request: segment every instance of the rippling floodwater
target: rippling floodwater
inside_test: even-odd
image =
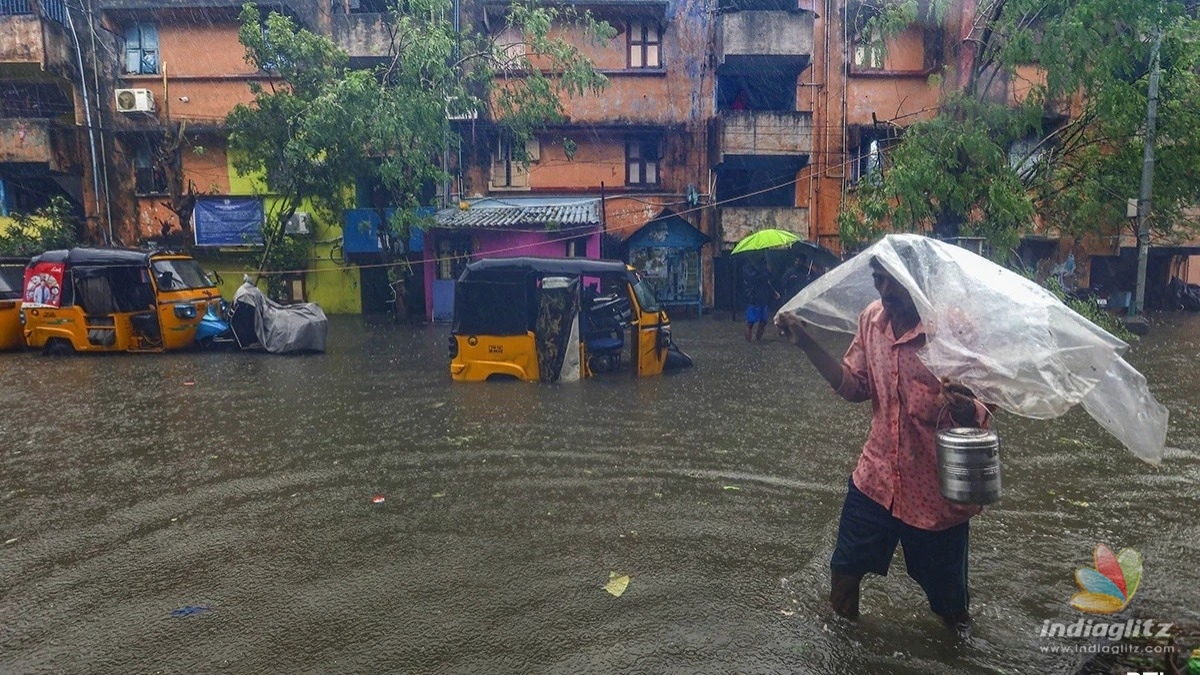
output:
[[[1044,621],[1075,621],[1073,576],[1098,542],[1140,550],[1146,570],[1130,616],[1200,625],[1200,379],[1200,316],[1165,316],[1129,357],[1173,415],[1167,460],[1157,469],[1135,459],[1080,410],[1058,420],[1034,422],[1001,415],[1006,497],[972,523],[971,584],[977,636],[968,645],[950,641],[897,559],[888,578],[867,580],[859,624],[837,621],[826,608],[828,565],[845,484],[867,431],[869,408],[837,400],[798,351],[775,338],[749,346],[727,315],[675,323],[676,339],[698,362],[691,371],[639,381],[615,375],[575,385],[451,384],[445,354],[446,326],[412,328],[352,317],[332,318],[328,354],[303,357],[211,353],[50,359],[31,354],[0,354],[0,432],[0,671],[5,673],[348,672],[481,673],[1070,673],[1083,658],[1043,653],[1041,647],[1082,642],[1037,637]],[[612,571],[633,577],[619,599],[602,590]]]

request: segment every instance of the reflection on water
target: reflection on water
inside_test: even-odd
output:
[[[641,381],[615,375],[578,385],[451,384],[447,370],[444,326],[413,329],[339,316],[331,321],[330,354],[302,357],[212,353],[48,359],[31,354],[0,355],[3,446],[0,459],[0,665],[3,672],[375,672],[781,672],[858,673],[1071,672],[1080,658],[1041,652],[1042,621],[1075,621],[1073,576],[1098,542],[1140,550],[1147,568],[1133,612],[1157,620],[1200,623],[1200,529],[1194,516],[1200,478],[1200,383],[1192,376],[1200,350],[1200,317],[1168,317],[1130,357],[1173,413],[1167,460],[1158,469],[1137,461],[1081,412],[1041,423],[1001,415],[1006,495],[973,524],[971,578],[978,637],[965,646],[949,641],[897,559],[891,577],[867,582],[859,625],[838,621],[826,610],[827,566],[845,482],[866,432],[869,410],[836,399],[798,351],[775,339],[749,346],[728,316],[676,323],[677,340],[697,361],[693,370]],[[612,570],[633,576],[626,594],[616,599],[601,590]]]

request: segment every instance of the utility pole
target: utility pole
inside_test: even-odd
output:
[[[1160,27],[1155,34],[1151,55],[1151,68],[1149,76],[1147,112],[1140,194],[1137,212],[1138,261],[1136,295],[1130,310],[1130,317],[1142,315],[1144,304],[1149,242],[1149,215],[1151,204],[1151,191],[1154,166],[1154,150],[1156,117],[1160,71],[1159,54],[1164,32]]]

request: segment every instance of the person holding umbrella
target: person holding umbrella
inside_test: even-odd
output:
[[[744,286],[747,305],[745,311],[745,341],[752,342],[752,333],[755,341],[761,341],[770,315],[770,305],[781,298],[772,281],[773,270],[769,260],[765,257],[749,265],[744,270]]]
[[[840,397],[852,402],[872,401],[873,416],[870,432],[848,486],[841,513],[836,546],[831,559],[831,603],[835,611],[851,620],[858,617],[861,581],[868,572],[886,577],[897,543],[903,546],[907,572],[925,591],[931,609],[951,629],[966,637],[970,624],[967,564],[969,521],[982,508],[948,502],[940,493],[934,444],[939,421],[965,426],[984,426],[988,411],[967,388],[936,378],[917,356],[927,336],[910,293],[877,260],[871,259],[871,273],[879,298],[860,313],[858,330],[841,364],[811,337],[799,315],[782,311],[775,319],[782,334],[801,349]]]
[[[732,250],[731,255],[736,255],[757,252],[762,257],[742,269],[742,282],[747,305],[745,314],[746,320],[745,338],[747,342],[756,339],[760,341],[765,330],[772,304],[782,297],[774,284],[774,271],[766,254],[768,250],[785,248],[800,240],[795,233],[784,230],[774,229],[763,229],[746,236]]]

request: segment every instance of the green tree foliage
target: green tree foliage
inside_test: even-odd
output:
[[[1191,176],[1200,159],[1200,26],[1188,5],[1178,0],[995,0],[979,2],[970,36],[948,52],[947,67],[930,84],[942,86],[941,106],[934,117],[904,129],[901,140],[889,150],[882,179],[862,185],[839,218],[843,238],[850,246],[887,228],[935,233],[940,236],[985,236],[1002,251],[1040,215],[1046,225],[1068,234],[1108,232],[1127,224],[1125,203],[1139,194],[1151,45],[1156,34],[1163,32],[1162,65],[1153,192],[1153,232],[1159,236],[1198,227],[1186,219],[1185,209],[1200,202],[1200,183]],[[857,25],[892,30],[917,22],[942,21],[949,0],[907,1],[860,7]],[[1017,68],[1036,65],[1045,78],[1031,77],[1029,96],[1022,102],[1012,100],[1009,87],[1021,79]],[[961,73],[950,69],[948,64],[968,64]]]
[[[78,241],[79,223],[72,205],[62,196],[54,196],[48,206],[35,210],[32,214],[18,213],[12,214],[13,222],[8,229],[0,233],[0,255],[9,256],[28,257],[40,254],[48,250],[61,249],[74,247]]]
[[[382,185],[387,207],[399,207],[390,223],[396,242],[405,242],[408,228],[420,224],[410,207],[421,205],[429,186],[448,179],[443,155],[461,143],[448,117],[475,117],[498,124],[510,135],[518,156],[535,127],[563,120],[563,99],[599,92],[608,81],[560,31],[565,28],[600,43],[614,36],[614,30],[567,5],[542,6],[528,1],[513,2],[505,20],[515,40],[454,28],[452,0],[403,0],[386,15],[386,33],[392,37],[384,64],[371,70],[350,69],[348,56],[330,40],[298,27],[291,19],[272,12],[264,18],[249,4],[242,9],[240,37],[248,62],[268,74],[264,82],[251,84],[254,103],[236,107],[229,116],[236,169],[265,176],[268,190],[279,198],[265,225],[263,269],[281,269],[277,256],[285,222],[306,199],[336,215],[348,205],[354,180]]]

